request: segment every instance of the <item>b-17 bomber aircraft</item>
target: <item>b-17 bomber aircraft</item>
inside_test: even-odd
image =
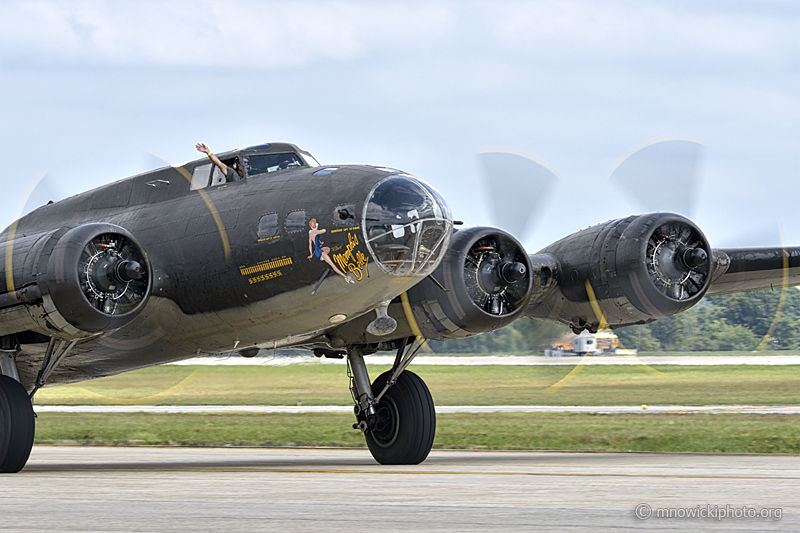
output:
[[[20,218],[0,235],[0,455],[0,472],[18,472],[27,463],[34,437],[33,395],[42,387],[76,382],[193,357],[234,351],[247,358],[266,348],[302,348],[322,357],[348,358],[356,428],[364,433],[371,455],[382,464],[416,464],[424,461],[433,445],[436,423],[434,404],[424,381],[406,369],[427,340],[449,341],[495,330],[523,318],[566,324],[578,331],[646,323],[690,309],[705,295],[800,283],[800,248],[712,249],[702,231],[684,216],[662,212],[626,217],[583,229],[530,255],[510,233],[493,227],[458,228],[443,197],[421,179],[395,169],[361,165],[321,166],[310,154],[291,144],[269,143],[217,154],[223,166],[239,165],[241,178],[231,182],[208,157],[134,176],[42,207]],[[392,369],[371,380],[364,358],[381,350],[397,353]]]

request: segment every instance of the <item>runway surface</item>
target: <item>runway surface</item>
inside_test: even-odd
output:
[[[694,366],[741,365],[800,365],[800,355],[704,356],[616,356],[560,357],[492,355],[471,357],[451,356],[419,356],[414,359],[413,365],[473,366],[482,365],[525,366],[575,366],[579,364],[590,365],[671,365]],[[237,355],[193,358],[170,364],[175,365],[248,365],[281,366],[292,364],[324,364],[345,365],[345,359],[316,358],[312,355],[290,355],[262,356],[251,358],[244,358]],[[368,364],[383,365],[393,365],[395,355],[371,355],[365,359]]]
[[[335,449],[36,447],[27,466],[20,474],[3,476],[0,494],[0,531],[387,531],[468,531],[625,531],[634,530],[791,531],[800,529],[800,456],[592,453],[478,452],[434,451],[424,464],[413,466],[382,466],[375,463],[366,450]]]
[[[457,413],[528,412],[556,412],[614,414],[660,414],[712,413],[783,414],[800,414],[800,405],[755,406],[751,405],[713,405],[699,406],[677,405],[597,406],[551,406],[529,405],[470,406],[436,406],[436,414]],[[352,413],[354,406],[278,406],[256,405],[99,405],[67,406],[63,405],[43,405],[34,407],[37,413],[212,413],[235,412],[260,413]]]

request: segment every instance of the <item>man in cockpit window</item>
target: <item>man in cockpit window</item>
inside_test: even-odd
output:
[[[226,177],[226,181],[229,182],[242,180],[244,176],[244,172],[238,158],[233,162],[233,168],[229,167],[220,161],[218,157],[210,151],[210,149],[203,143],[198,143],[195,148],[200,152],[206,153],[212,162],[218,167],[222,174]]]

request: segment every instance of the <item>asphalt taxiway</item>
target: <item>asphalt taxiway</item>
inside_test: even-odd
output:
[[[383,466],[374,462],[366,449],[177,448],[165,447],[65,447],[35,446],[28,466],[21,473],[0,477],[0,531],[560,531],[647,530],[791,531],[800,529],[800,456],[527,452],[433,451],[426,462],[413,466]]]

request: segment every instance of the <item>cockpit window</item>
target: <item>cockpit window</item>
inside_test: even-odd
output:
[[[252,177],[281,170],[303,166],[303,163],[296,153],[291,152],[289,153],[275,153],[252,155],[248,155],[243,157],[245,167],[248,177]]]
[[[201,165],[194,168],[192,175],[191,190],[195,190],[205,188],[209,183],[209,177],[212,165],[213,164],[209,164]]]

